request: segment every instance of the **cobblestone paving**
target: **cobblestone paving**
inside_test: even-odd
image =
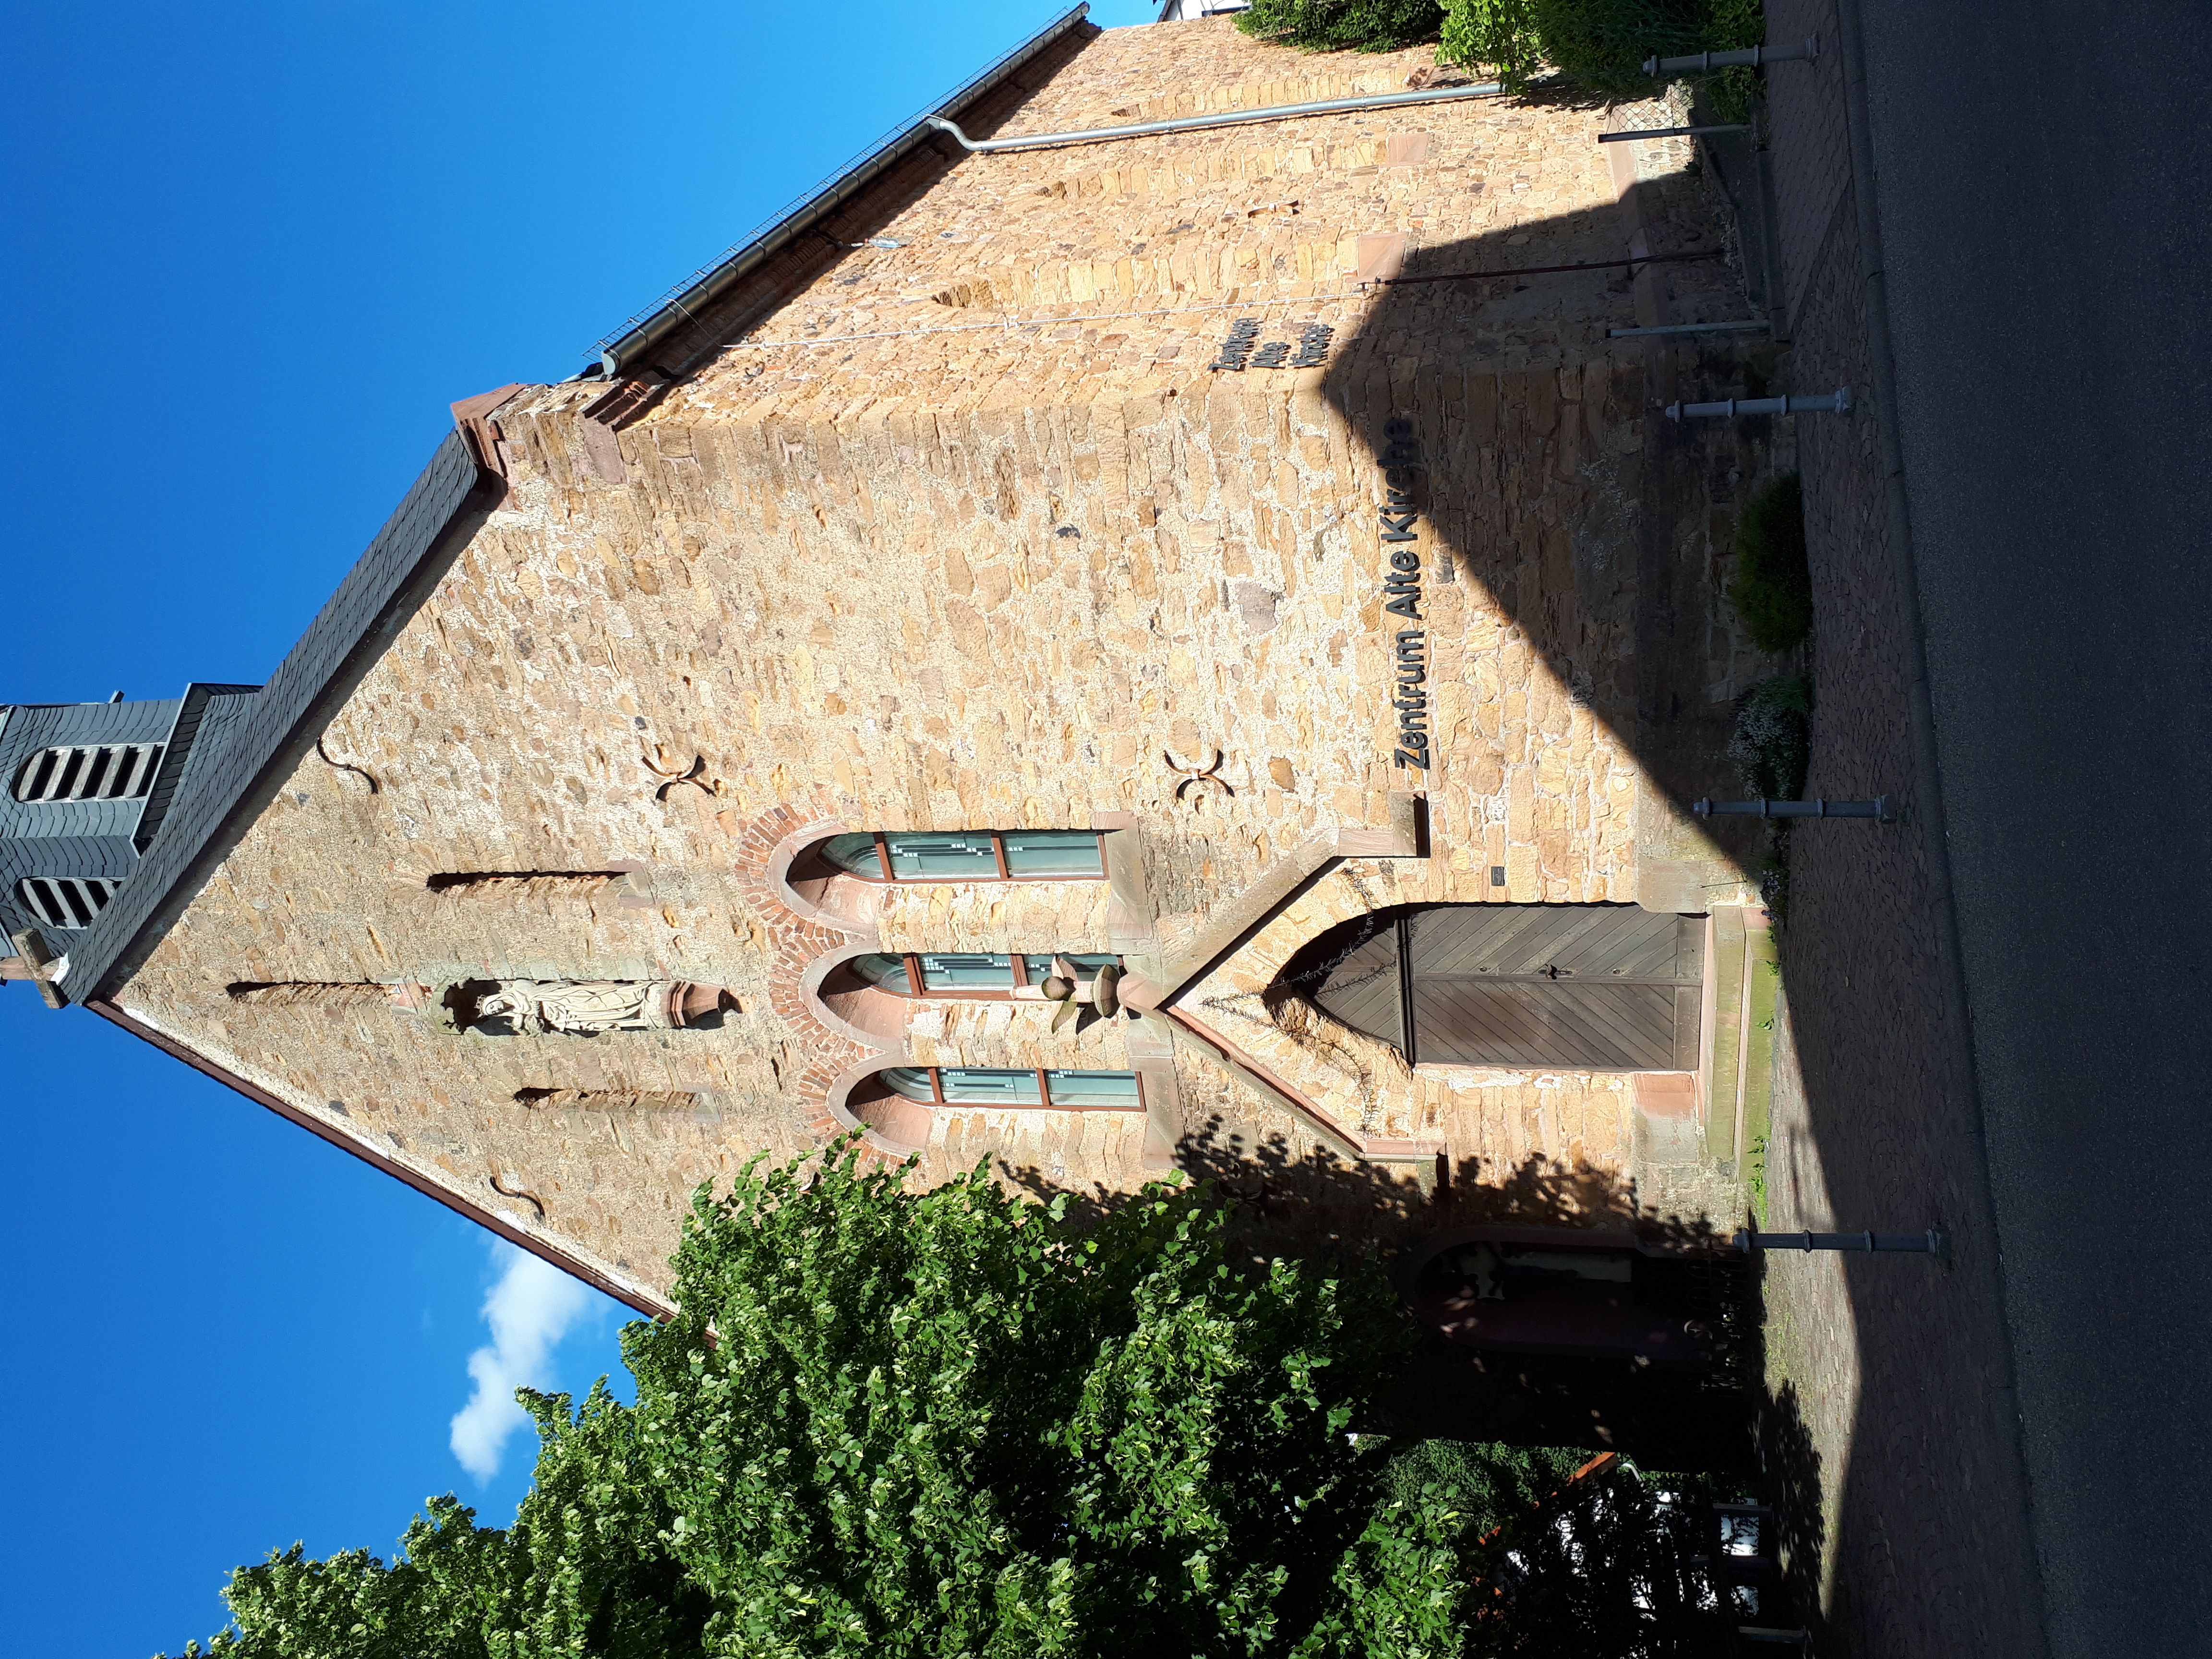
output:
[[[1984,1181],[1965,1081],[1954,1075],[1918,831],[1844,820],[1797,827],[1784,957],[1788,1010],[1778,1022],[1778,1080],[1769,1159],[1769,1227],[1949,1231],[1950,1258],[1774,1255],[1766,1267],[1770,1404],[1763,1426],[1771,1474],[1785,1498],[1792,1583],[1823,1655],[2029,1656],[2042,1651],[2039,1591],[2017,1476],[1993,1242],[1973,1224],[1975,1184]],[[1816,605],[1814,759],[1808,793],[1838,798],[1913,792],[1900,603],[1892,566],[1876,421],[1868,414],[1797,419]],[[1826,0],[1769,0],[1770,40],[1821,37],[1818,63],[1774,65],[1766,72],[1795,391],[1870,392],[1859,243],[1834,16]]]

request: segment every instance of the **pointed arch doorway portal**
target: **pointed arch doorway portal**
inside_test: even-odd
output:
[[[1704,969],[1704,918],[1651,912],[1634,904],[1446,904],[1393,907],[1351,919],[1311,941],[1285,967],[1282,984],[1342,1024],[1396,1046],[1412,1063],[1617,1072],[1697,1070]]]

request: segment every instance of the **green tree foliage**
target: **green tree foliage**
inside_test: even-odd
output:
[[[1703,1547],[1692,1523],[1692,1504],[1698,1496],[1717,1496],[1715,1481],[1695,1477],[1665,1477],[1648,1482],[1624,1463],[1522,1512],[1487,1548],[1473,1605],[1470,1653],[1544,1659],[1692,1659],[1729,1650],[1723,1608],[1689,1559]]]
[[[1191,1194],[1157,1188],[1085,1235],[1060,1212],[1010,1198],[980,1171],[925,1194],[905,1193],[896,1171],[850,1172],[808,1182],[789,1168],[698,1206],[676,1263],[681,1318],[641,1334],[627,1352],[649,1411],[644,1436],[676,1511],[673,1548],[716,1604],[709,1649],[726,1652],[1020,1655],[1131,1651],[1164,1642],[1183,1652],[1259,1652],[1322,1613],[1311,1589],[1344,1573],[1347,1549],[1368,1518],[1363,1453],[1345,1435],[1387,1383],[1400,1326],[1378,1277],[1332,1282],[1277,1263],[1256,1283],[1233,1276],[1223,1261],[1220,1213]]]
[[[1811,634],[1814,615],[1801,480],[1796,472],[1778,478],[1752,498],[1740,520],[1735,541],[1739,561],[1729,597],[1752,638],[1761,650],[1778,653],[1791,649]]]
[[[1255,38],[1308,51],[1352,50],[1379,52],[1397,50],[1437,38],[1444,14],[1437,0],[1255,0],[1249,9],[1237,15],[1237,27]]]
[[[1414,1504],[1432,1487],[1447,1499],[1447,1509],[1456,1516],[1470,1546],[1524,1521],[1544,1500],[1564,1487],[1591,1454],[1581,1450],[1437,1440],[1410,1442],[1394,1449],[1383,1478],[1387,1494],[1401,1502]]]
[[[1439,1659],[1462,1651],[1468,1526],[1449,1482],[1390,1483],[1390,1445],[1369,1434],[1409,1338],[1377,1271],[1328,1279],[1280,1263],[1247,1277],[1224,1264],[1222,1213],[1203,1192],[1159,1188],[1095,1226],[1002,1193],[980,1172],[924,1194],[904,1190],[902,1170],[860,1170],[849,1150],[839,1164],[744,1171],[726,1198],[697,1197],[676,1263],[677,1319],[624,1332],[639,1403],[627,1408],[598,1389],[573,1415],[565,1397],[527,1397],[543,1436],[536,1484],[511,1529],[483,1528],[451,1498],[430,1504],[390,1565],[357,1550],[310,1562],[297,1547],[235,1574],[228,1594],[236,1625],[210,1651],[236,1659],[533,1659],[540,1656],[811,1656],[1281,1655],[1289,1659]]]

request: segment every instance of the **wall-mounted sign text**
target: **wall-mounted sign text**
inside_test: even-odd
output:
[[[1431,763],[1429,672],[1425,632],[1420,607],[1424,570],[1416,526],[1419,517],[1413,495],[1413,471],[1419,464],[1419,451],[1411,422],[1393,418],[1382,428],[1386,444],[1381,456],[1384,495],[1379,512],[1380,543],[1389,561],[1383,584],[1383,611],[1412,623],[1395,630],[1393,702],[1398,718],[1393,762],[1395,767],[1428,769]]]
[[[1294,347],[1292,341],[1261,341],[1258,337],[1261,325],[1258,319],[1241,319],[1234,324],[1209,368],[1214,371],[1243,372],[1249,368],[1302,368],[1322,366],[1334,334],[1332,326],[1317,323],[1304,325],[1298,331]]]
[[[1249,361],[1257,343],[1257,337],[1261,324],[1258,319],[1241,319],[1233,324],[1228,336],[1222,343],[1218,356],[1208,367],[1216,371],[1242,372],[1249,367]]]

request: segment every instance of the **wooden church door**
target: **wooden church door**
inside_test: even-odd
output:
[[[1415,1063],[1615,1071],[1688,1071],[1698,1066],[1704,946],[1702,919],[1650,912],[1633,905],[1474,905],[1410,906],[1374,919],[1381,927],[1332,964],[1310,995],[1332,1018],[1399,1047]]]

